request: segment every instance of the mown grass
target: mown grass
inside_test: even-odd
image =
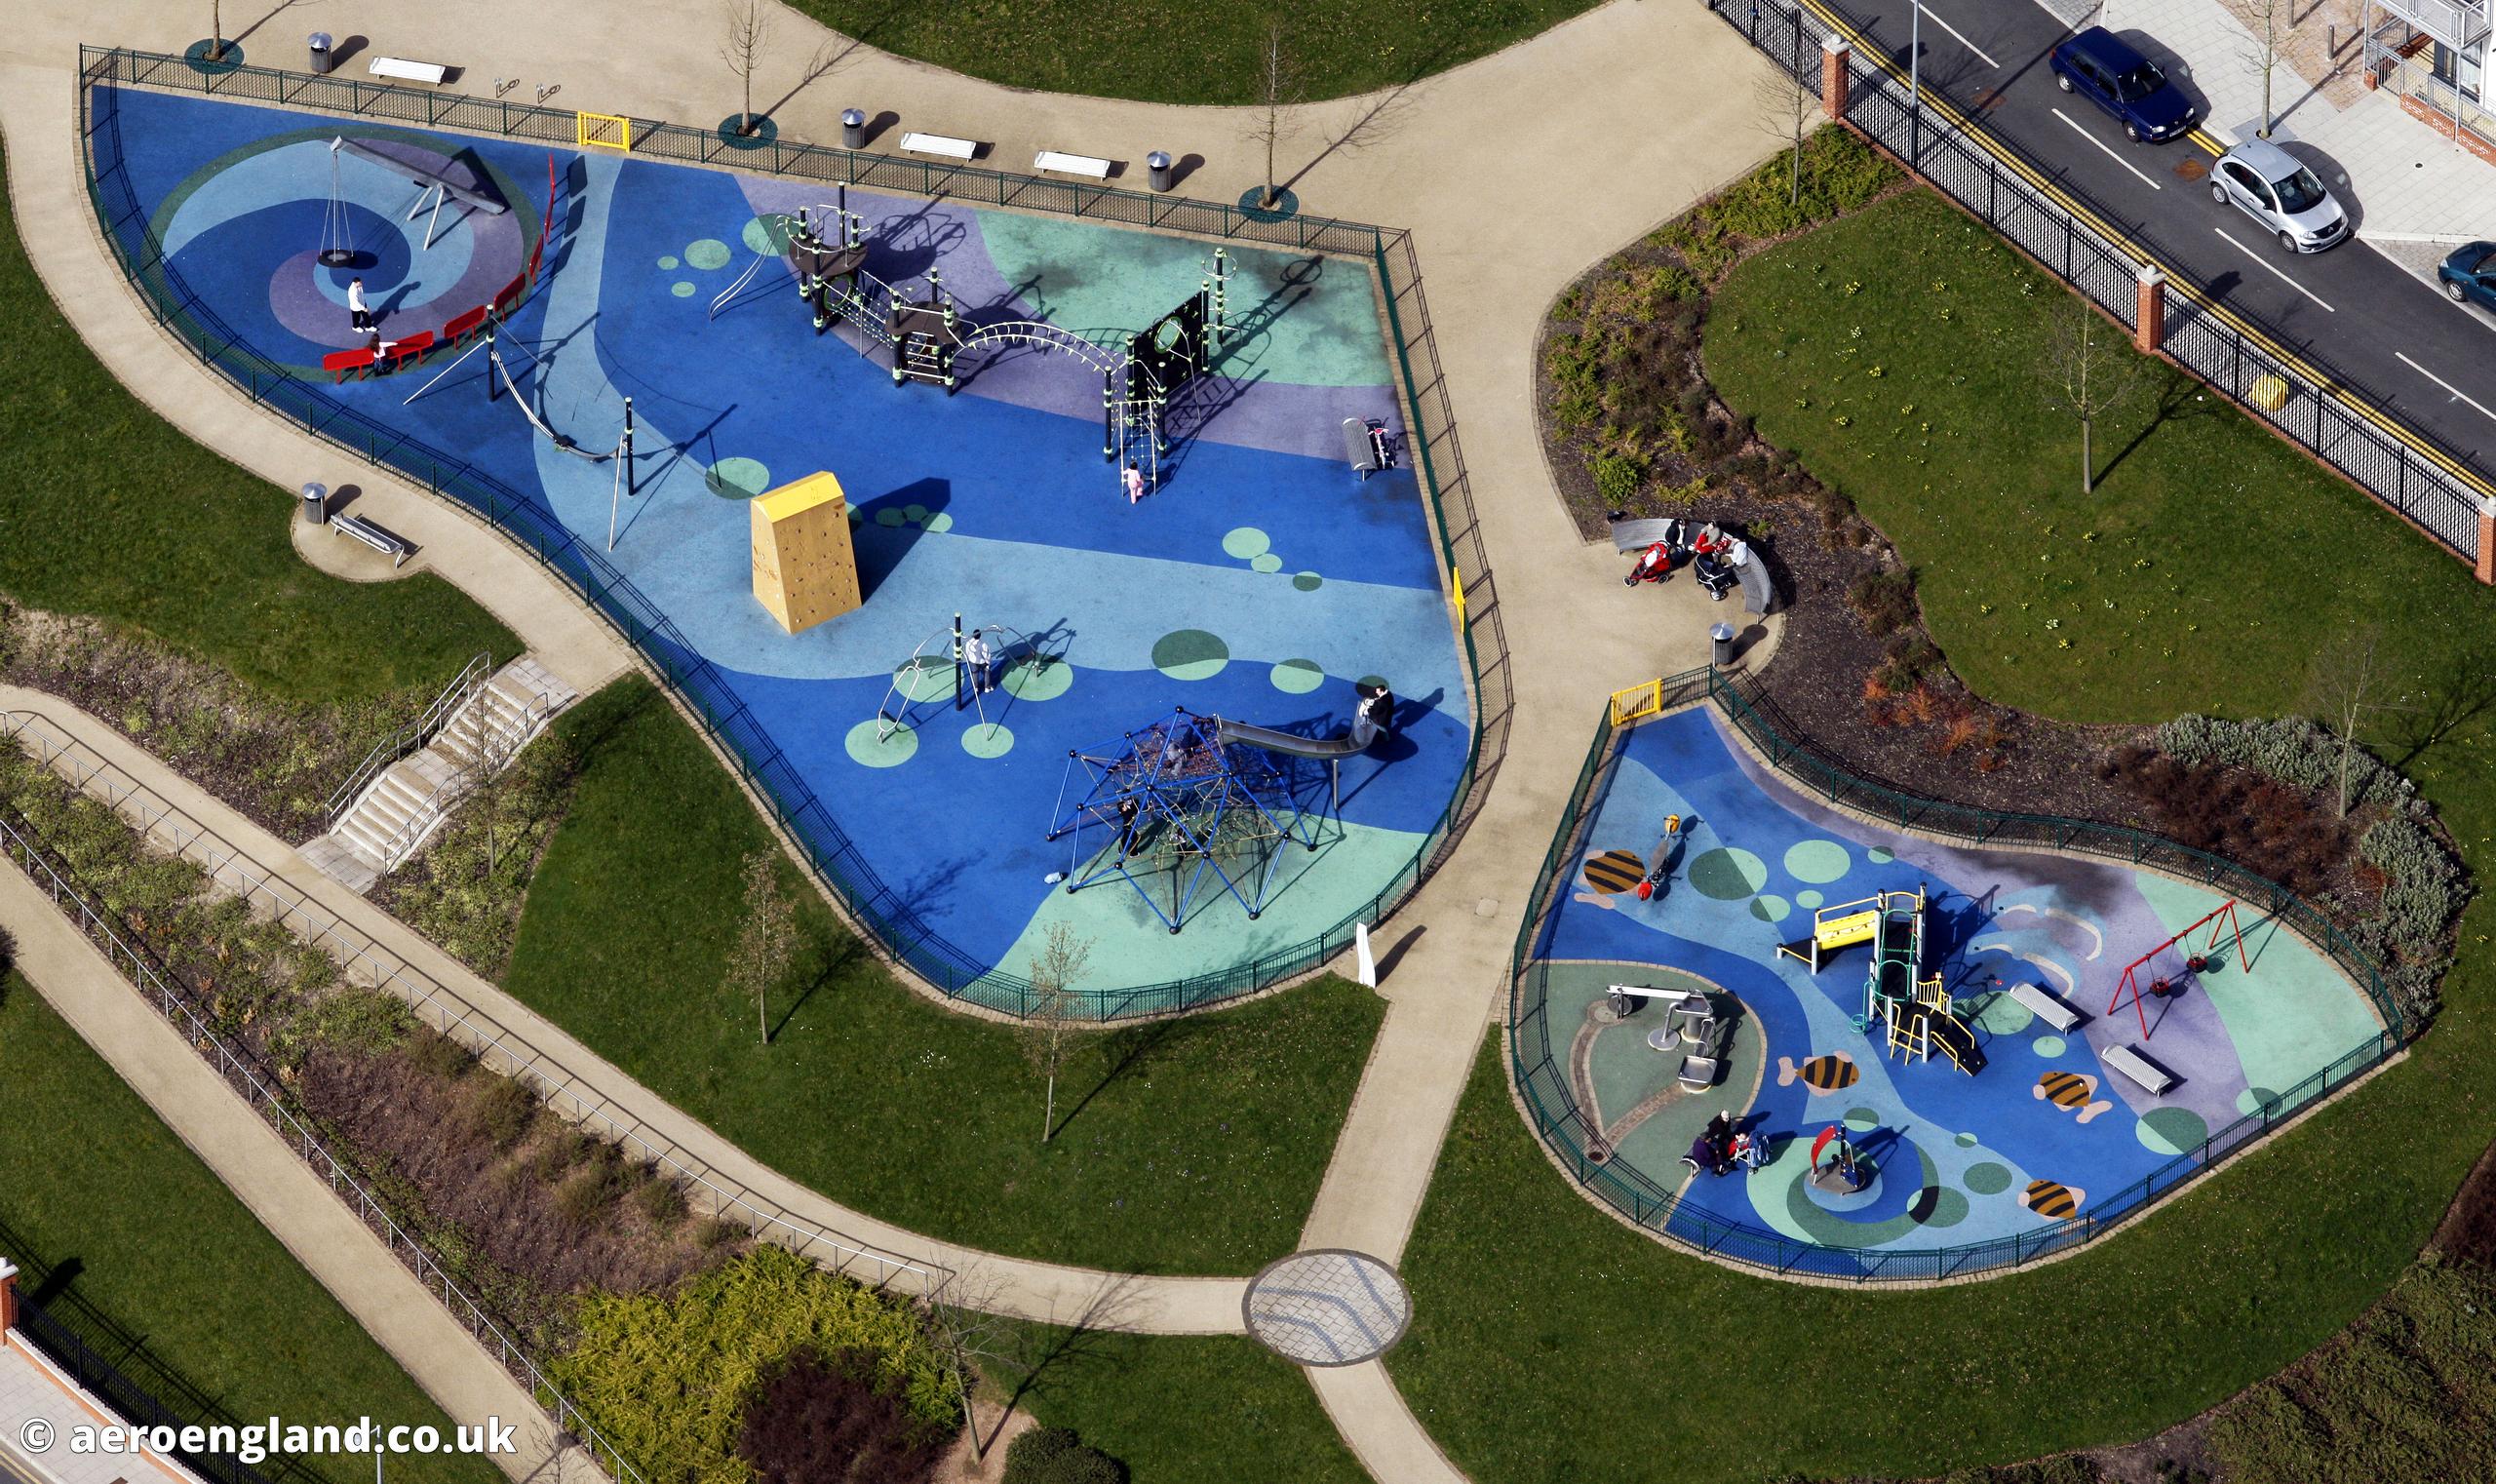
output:
[[[508,659],[522,647],[513,634],[451,584],[428,573],[382,585],[348,583],[306,566],[291,548],[291,492],[274,488],[184,437],[110,376],[60,314],[27,259],[12,209],[0,205],[0,319],[10,326],[8,352],[0,358],[0,590],[32,606],[131,624],[286,700],[312,702],[366,700],[410,683],[439,683],[481,649]],[[238,404],[219,414],[247,415]]]
[[[1592,0],[1311,0],[1289,7],[1171,5],[1170,1],[1057,0],[1042,6],[1004,0],[966,0],[939,7],[899,5],[889,0],[792,0],[798,10],[876,47],[1011,87],[1182,104],[1244,104],[1263,101],[1268,24],[1279,16],[1290,96],[1321,100],[1406,83],[1496,51],[1591,8]]]
[[[346,1425],[367,1415],[381,1425],[434,1425],[448,1438],[451,1423],[319,1284],[20,977],[0,979],[0,1220],[10,1232],[9,1258],[41,1261],[51,1271],[49,1284],[27,1283],[38,1297],[64,1291],[88,1302],[145,1349],[136,1356],[63,1299],[50,1308],[188,1421],[200,1420],[149,1365],[149,1357],[245,1423],[276,1415],[288,1424]],[[390,1477],[414,1484],[489,1484],[502,1476],[483,1456],[407,1456],[391,1460]],[[317,1476],[354,1484],[370,1470],[369,1459],[304,1459]]]
[[[1132,1484],[1357,1484],[1368,1477],[1341,1440],[1300,1369],[1244,1338],[1150,1336],[1020,1325],[1017,1341],[1023,1362],[1035,1367],[1016,1404],[1046,1425],[1072,1428],[1089,1444],[1126,1464]]]
[[[581,767],[570,810],[549,844],[523,913],[506,987],[598,1053],[775,1168],[839,1201],[930,1234],[1015,1255],[1146,1272],[1245,1272],[1293,1248],[1384,1011],[1372,994],[1332,979],[1232,1010],[1074,1037],[1060,1075],[1057,1136],[1041,1143],[1042,1086],[1011,1028],[956,1014],[905,990],[850,937],[791,865],[783,888],[800,897],[799,963],[770,1007],[774,1037],[764,1046],[753,997],[727,988],[725,960],[743,916],[740,862],[768,840],[762,822],[698,739],[647,683],[632,679],[595,696],[559,723]]]
[[[1417,1320],[1388,1364],[1423,1422],[1477,1480],[1916,1474],[2146,1436],[2273,1373],[2339,1331],[2404,1270],[2496,1125],[2496,1104],[2476,1090],[2496,1048],[2494,910],[2482,899],[2465,917],[2442,1017],[2401,1065],[2075,1259],[1968,1286],[1899,1293],[1803,1288],[1731,1271],[1628,1232],[1578,1196],[1544,1160],[1508,1100],[1497,1048],[1484,1050],[1404,1261]],[[2496,603],[2458,564],[2215,400],[2145,378],[2140,401],[2099,424],[2099,492],[2080,493],[2077,425],[2050,409],[2034,362],[2068,297],[1994,240],[1926,196],[1879,205],[1748,261],[1716,296],[1705,351],[1725,400],[1855,501],[1914,565],[1928,620],[1962,675],[1986,695],[2072,721],[2145,721],[2195,709],[2242,716],[2295,708],[2325,656],[2370,625],[2381,633],[2378,683],[2421,708],[2378,718],[2378,745],[2419,780],[2476,870],[2496,861],[2496,788],[2483,644]],[[1662,1377],[1676,1398],[1762,1398],[1735,1427],[1705,1405],[1612,1406],[1599,1427],[1558,1401],[1612,1377]]]

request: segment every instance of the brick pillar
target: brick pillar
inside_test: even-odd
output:
[[[2496,585],[2496,496],[2480,495],[2478,502],[2478,538],[2475,576],[2483,584]]]
[[[1838,36],[1832,35],[1824,39],[1821,95],[1825,113],[1831,120],[1843,120],[1849,101],[1851,53],[1848,44]]]
[[[2134,342],[2136,348],[2147,355],[2157,353],[2163,346],[2164,332],[2164,277],[2155,264],[2144,264],[2138,271],[2136,279],[2136,315]]]
[[[0,1258],[0,1343],[4,1343],[7,1332],[15,1328],[18,1320],[18,1297],[16,1287],[19,1270],[16,1266],[4,1258]]]

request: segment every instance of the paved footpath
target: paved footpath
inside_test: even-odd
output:
[[[1538,38],[1393,95],[1296,109],[1282,154],[1309,212],[1412,227],[1497,583],[1515,700],[1494,791],[1456,855],[1382,934],[1388,1013],[1306,1232],[1306,1244],[1356,1247],[1393,1263],[1409,1234],[1472,1059],[1503,1000],[1499,979],[1547,838],[1609,690],[1702,661],[1711,610],[1688,584],[1629,592],[1609,548],[1580,541],[1553,490],[1532,410],[1534,346],[1546,304],[1597,257],[1646,231],[1771,152],[1751,98],[1765,65],[1695,0],[1616,0]],[[488,0],[447,0],[374,15],[370,50],[464,65],[461,93],[486,94],[494,74],[522,73],[518,98],[555,82],[560,105],[705,124],[734,107],[735,81],[716,58],[717,6],[677,0],[621,8],[550,0],[523,9]],[[1204,157],[1184,191],[1229,200],[1263,179],[1255,110],[1190,109],[1016,92],[860,48],[776,110],[788,137],[836,140],[842,106],[901,115],[878,143],[914,128],[983,138],[1007,170],[1045,146],[1134,160],[1152,147]],[[27,233],[36,267],[105,362],[179,426],[283,485],[332,469],[338,457],[260,417],[234,418],[230,394],[176,355],[119,279],[92,226]],[[197,35],[190,11],[133,0],[37,0],[0,42],[0,106],[22,220],[88,219],[68,134],[77,40],[178,51]],[[585,691],[621,666],[612,639],[524,558],[437,525],[416,532],[434,567],[488,603],[560,675]],[[1308,1372],[1334,1422],[1373,1475],[1397,1481],[1461,1478],[1405,1408],[1383,1365]],[[243,37],[254,59],[295,66],[303,29],[348,22],[309,12],[282,14]],[[775,15],[789,76],[758,79],[763,98],[799,84],[801,59],[831,34],[784,11]],[[384,521],[423,519],[429,502],[411,492]],[[1749,657],[1765,660],[1774,628]]]

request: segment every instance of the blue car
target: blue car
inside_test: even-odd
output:
[[[2056,46],[2049,55],[2049,65],[2062,92],[2087,98],[2122,123],[2127,137],[2136,142],[2160,142],[2187,134],[2196,120],[2196,109],[2156,64],[2104,27],[2093,27],[2077,33]]]
[[[2496,311],[2496,242],[2478,241],[2467,245],[2450,254],[2438,267],[2438,276],[2443,293],[2456,303],[2475,303]]]

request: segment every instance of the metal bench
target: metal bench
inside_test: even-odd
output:
[[[392,557],[394,569],[402,566],[413,547],[402,538],[368,521],[349,515],[332,516],[329,522],[333,531],[347,535]]]
[[[1106,180],[1113,167],[1111,160],[1043,149],[1036,154],[1034,168],[1040,172],[1077,175],[1100,180]]]
[[[911,131],[903,136],[900,146],[904,151],[950,158],[967,162],[976,156],[978,143],[972,140]]]
[[[2008,990],[2009,996],[2058,1032],[2067,1034],[2085,1018],[2084,1014],[2041,986],[2023,982],[2014,984]]]
[[[1704,1009],[1703,997],[1682,989],[1649,987],[1630,985],[1614,984],[1607,987],[1607,996],[1615,1013],[1624,1018],[1632,1011],[1632,1000],[1650,999],[1666,1001],[1669,1009],[1696,1000]]]
[[[2122,1074],[2155,1097],[2160,1096],[2176,1084],[2178,1079],[2174,1074],[2147,1059],[2142,1053],[2127,1044],[2102,1049],[2100,1058],[2108,1068]]]
[[[1773,584],[1763,563],[1755,550],[1745,551],[1745,559],[1735,567],[1742,594],[1745,611],[1756,614],[1767,614],[1774,602]]]
[[[377,56],[370,60],[369,70],[373,76],[409,81],[422,82],[436,87],[443,83],[448,70],[448,66],[403,59]]]

